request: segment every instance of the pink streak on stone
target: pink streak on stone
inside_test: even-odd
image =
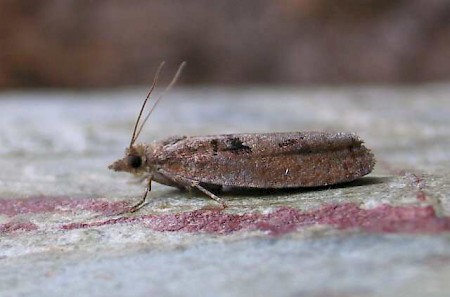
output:
[[[7,222],[9,223],[0,224],[0,234],[11,233],[17,231],[31,231],[36,230],[39,228],[34,223],[28,222]]]
[[[0,214],[11,216],[23,214],[30,214],[50,212],[56,212],[82,210],[87,210],[101,213],[106,215],[117,212],[120,210],[125,208],[128,204],[125,202],[111,202],[98,199],[88,199],[61,197],[36,196],[22,199],[0,199]]]
[[[125,217],[90,223],[78,223],[63,225],[62,229],[66,230],[95,227],[106,225],[128,223],[140,223],[155,231],[166,232],[180,231],[185,232],[201,232],[221,234],[226,234],[243,230],[249,231],[256,230],[266,231],[273,235],[280,235],[314,225],[329,225],[339,229],[358,229],[372,233],[434,233],[450,231],[450,217],[438,217],[432,207],[415,207],[411,206],[396,207],[388,205],[384,205],[371,209],[363,209],[352,203],[336,205],[325,205],[315,210],[304,212],[294,208],[282,207],[269,214],[229,214],[216,210],[200,210],[175,214],[151,215],[129,218]]]
[[[124,217],[89,223],[74,223],[59,227],[66,230],[95,227],[126,223],[141,224],[153,230],[163,232],[203,232],[221,234],[227,234],[238,231],[245,230],[249,231],[256,230],[266,231],[273,235],[280,235],[314,225],[328,225],[340,229],[359,229],[367,232],[384,233],[433,233],[450,231],[450,217],[438,217],[432,207],[398,206],[383,205],[372,209],[363,209],[352,203],[336,205],[325,205],[317,209],[309,211],[302,211],[294,208],[282,207],[269,214],[252,213],[239,215],[226,213],[218,210],[200,210],[175,214],[155,215],[146,215],[138,217]],[[110,202],[98,199],[74,199],[63,197],[49,197],[42,196],[25,199],[14,199],[0,200],[0,214],[11,216],[25,214],[87,210],[107,215],[122,212],[127,206],[127,202]],[[0,225],[0,233],[9,233],[18,230],[30,231],[38,229],[33,223],[16,223],[10,222]]]

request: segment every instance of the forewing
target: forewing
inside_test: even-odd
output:
[[[307,187],[329,185],[353,180],[369,173],[373,168],[375,162],[372,153],[362,145],[362,141],[354,134],[344,133],[297,132],[293,133],[237,134],[178,138],[163,142],[161,152],[158,163],[167,171],[190,179],[209,184],[239,187],[272,188]]]

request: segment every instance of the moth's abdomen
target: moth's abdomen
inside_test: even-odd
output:
[[[339,133],[297,133],[242,134],[210,136],[204,137],[188,137],[170,145],[164,148],[165,160],[160,164],[165,170],[178,175],[207,184],[249,188],[276,188],[309,187],[330,185],[354,180],[371,172],[375,163],[373,154],[362,145],[362,141],[353,134]]]

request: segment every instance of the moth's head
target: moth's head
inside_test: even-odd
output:
[[[153,154],[153,149],[152,145],[135,144],[145,124],[152,112],[154,108],[162,97],[162,95],[159,96],[146,116],[141,120],[146,104],[156,85],[160,71],[165,62],[162,62],[157,71],[151,88],[147,95],[147,96],[142,105],[134,127],[129,147],[126,150],[124,158],[117,160],[107,168],[117,171],[129,172],[136,175],[139,175],[149,171],[152,162],[146,159],[148,157],[152,158]],[[181,72],[185,65],[184,61],[179,67],[173,79],[163,93],[163,94],[171,89],[177,80]]]
[[[146,148],[143,144],[138,144],[126,149],[125,154],[123,158],[116,161],[112,164],[107,167],[115,171],[119,171],[128,172],[137,175],[144,173],[148,169]]]

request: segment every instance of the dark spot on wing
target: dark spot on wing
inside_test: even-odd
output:
[[[282,142],[278,143],[278,146],[282,148],[283,147],[285,147],[293,145],[297,143],[297,139],[287,139]]]
[[[217,155],[218,149],[218,140],[216,139],[214,139],[210,141],[210,143],[212,147],[213,151],[213,155]]]
[[[251,153],[252,151],[252,149],[248,146],[243,144],[243,142],[237,137],[231,137],[226,140],[226,149],[225,147],[224,151],[230,151],[236,154],[243,153]]]

